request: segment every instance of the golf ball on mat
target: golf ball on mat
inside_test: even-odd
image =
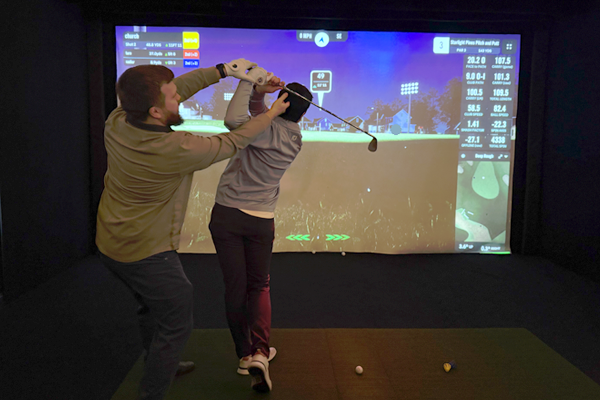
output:
[[[313,249],[312,254],[315,254],[317,252],[314,250]]]
[[[360,366],[356,366],[355,371],[358,375],[361,375],[363,372],[363,368]]]
[[[449,372],[451,369],[456,368],[456,364],[454,360],[443,364],[444,370],[447,372]]]
[[[347,254],[345,252],[341,252],[341,255],[344,256]]]

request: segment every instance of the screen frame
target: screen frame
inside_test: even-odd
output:
[[[164,26],[263,29],[288,29],[362,31],[387,31],[443,33],[517,34],[521,36],[521,46],[516,127],[517,131],[513,164],[513,184],[509,210],[510,226],[510,248],[513,253],[520,253],[528,232],[535,229],[537,215],[530,214],[540,206],[539,190],[528,191],[526,182],[530,182],[533,176],[539,176],[539,171],[534,170],[532,175],[532,167],[541,164],[541,153],[528,152],[527,143],[542,140],[545,93],[539,86],[545,79],[546,73],[545,69],[550,18],[531,15],[500,13],[456,13],[394,12],[379,13],[367,12],[365,17],[323,17],[299,13],[296,17],[252,17],[252,12],[245,16],[224,16],[222,12],[213,14],[177,13],[152,13],[100,12],[97,21],[100,27],[93,30],[88,40],[102,50],[101,61],[90,58],[102,71],[103,88],[96,87],[96,92],[89,95],[96,99],[95,105],[103,109],[105,119],[117,105],[115,85],[116,79],[116,50],[115,27],[123,25],[140,26]],[[94,182],[103,182],[100,178],[106,171],[105,165],[95,165],[92,169],[97,176]],[[91,132],[92,136],[104,136],[96,123],[96,129]],[[528,210],[530,217],[526,225],[524,217]],[[99,198],[100,188],[95,188],[95,197]],[[96,148],[91,153],[103,152]]]

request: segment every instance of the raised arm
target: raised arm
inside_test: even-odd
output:
[[[264,97],[266,93],[273,93],[279,90],[286,85],[281,79],[273,75],[269,75],[269,78],[267,83],[263,85],[254,85],[254,89],[250,98],[250,104],[249,106],[250,114],[254,117],[266,112],[268,110],[265,105],[264,101]]]
[[[245,81],[240,81],[236,90],[228,106],[224,120],[224,124],[229,130],[233,130],[239,127],[246,122],[250,120],[250,117],[248,113],[250,97],[252,90],[252,83]]]
[[[250,97],[249,111],[252,116],[255,117],[266,112],[267,110],[264,101],[265,93],[258,92],[255,88]]]
[[[181,97],[180,102],[183,102],[191,97],[199,91],[211,85],[216,83],[221,79],[221,75],[216,67],[209,67],[207,68],[200,68],[193,70],[174,79],[173,81],[177,87],[177,92]]]
[[[185,101],[201,90],[217,82],[221,79],[230,76],[253,83],[255,82],[255,78],[247,73],[247,70],[256,66],[257,64],[244,59],[237,59],[227,63],[218,65],[214,67],[204,68],[199,68],[182,75],[173,80],[177,87],[177,91],[181,98],[181,102]]]
[[[242,80],[239,84],[229,104],[224,121],[225,126],[230,130],[236,129],[250,119],[248,112],[254,117],[267,112],[267,109],[264,103],[264,97],[265,93],[272,93],[282,88],[282,83],[280,79],[268,73],[263,69],[259,67],[250,70],[247,75],[257,82],[262,82],[262,85],[254,84],[254,86],[248,81]],[[267,75],[269,79],[267,82]]]
[[[270,110],[260,116],[251,119],[239,127],[231,131],[208,137],[196,136],[190,133],[184,132],[173,132],[177,135],[185,135],[179,141],[182,154],[179,160],[180,165],[176,168],[183,174],[206,168],[215,163],[231,157],[236,154],[238,150],[244,148],[253,141],[255,137],[262,133],[269,125],[274,118],[282,113],[289,107],[289,103],[284,101],[287,96],[285,92],[273,105]]]

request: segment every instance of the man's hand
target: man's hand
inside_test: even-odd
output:
[[[288,95],[287,91],[281,95],[273,104],[270,110],[265,113],[270,116],[271,120],[278,116],[285,112],[285,110],[289,107],[290,103],[285,101]]]
[[[255,90],[259,93],[273,93],[281,89],[285,86],[285,82],[282,81],[271,73],[267,73],[267,82],[262,85],[256,85]]]
[[[257,64],[241,58],[242,59],[237,59],[225,64],[224,65],[227,75],[235,77],[239,79],[248,81],[255,84],[255,80],[245,72],[249,69],[257,66]]]

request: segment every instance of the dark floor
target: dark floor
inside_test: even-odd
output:
[[[600,386],[555,352],[527,330],[522,328],[435,329],[272,329],[271,344],[280,349],[269,367],[274,389],[267,395],[259,394],[250,389],[250,378],[236,374],[237,361],[229,329],[197,329],[193,331],[182,356],[186,360],[198,360],[195,372],[176,378],[165,400],[391,400],[514,400],[518,399],[571,400],[600,400]],[[111,400],[130,400],[135,398],[143,370],[144,363],[141,356]],[[446,373],[442,364],[452,360],[456,367]],[[365,372],[360,376],[354,371],[358,363]]]
[[[271,277],[273,328],[473,328],[498,327],[525,328],[600,385],[600,286],[544,259],[510,255],[409,255],[393,256],[369,254],[333,254],[287,253],[274,255]],[[142,352],[135,317],[136,303],[121,283],[111,276],[94,257],[90,257],[59,276],[7,304],[0,305],[0,398],[4,400],[39,399],[109,400]],[[181,258],[189,278],[195,287],[195,328],[226,328],[221,275],[215,255],[182,254]]]

